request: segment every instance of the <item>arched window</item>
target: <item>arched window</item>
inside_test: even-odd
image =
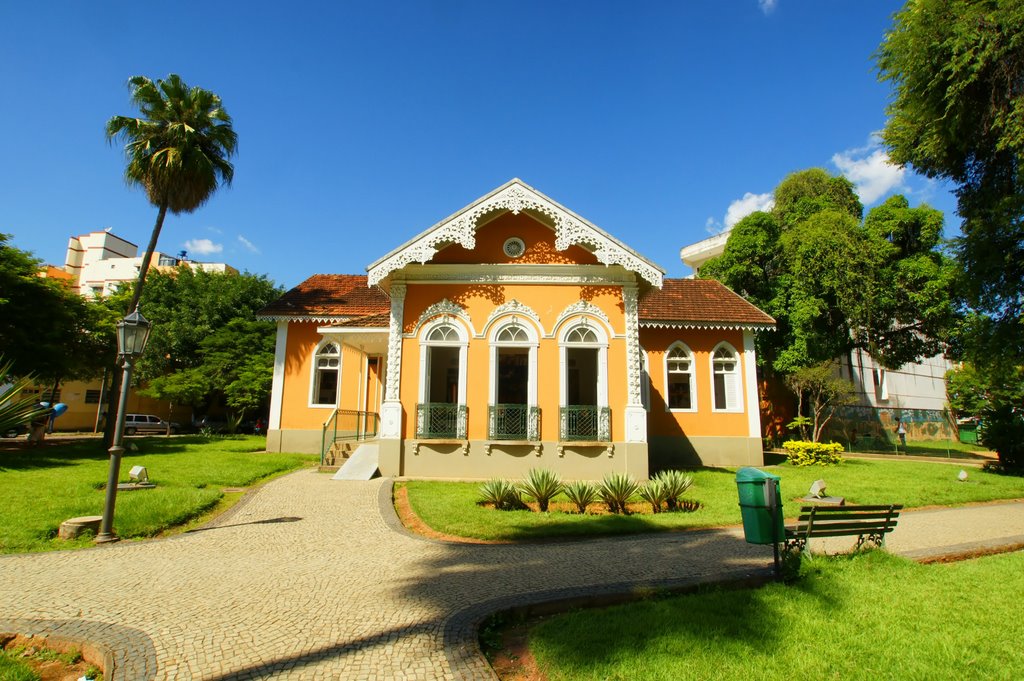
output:
[[[340,381],[340,366],[341,356],[340,347],[335,342],[327,342],[318,349],[314,358],[314,373],[312,385],[312,395],[311,404],[318,406],[327,406],[336,407],[338,403],[338,389]]]
[[[667,405],[670,410],[691,411],[696,410],[696,396],[693,359],[691,351],[683,344],[679,342],[671,345],[665,357],[665,364],[667,399]]]
[[[489,439],[502,440],[539,440],[539,410],[537,406],[537,333],[532,326],[524,325],[514,317],[493,333],[491,348],[491,402],[489,406]]]
[[[466,370],[468,335],[463,328],[445,316],[426,326],[421,336],[420,375],[420,391],[417,412],[417,437],[428,438],[466,438]]]
[[[732,346],[727,343],[721,343],[714,351],[712,357],[713,392],[713,410],[718,411],[740,411],[742,407],[740,388],[740,371],[738,354]]]
[[[588,318],[582,318],[564,333],[561,344],[562,384],[561,399],[560,440],[586,440],[609,441],[611,437],[611,418],[608,402],[607,358],[608,342],[605,333]]]

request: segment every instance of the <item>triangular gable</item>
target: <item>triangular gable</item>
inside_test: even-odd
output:
[[[503,185],[440,222],[372,264],[368,268],[368,285],[373,286],[395,271],[409,264],[430,262],[444,244],[457,243],[470,251],[475,248],[480,218],[495,211],[509,211],[516,214],[526,209],[538,212],[550,219],[554,226],[556,250],[564,250],[573,245],[580,245],[593,252],[598,261],[606,265],[619,265],[635,273],[655,287],[661,288],[664,274],[663,270],[593,224],[516,178]]]

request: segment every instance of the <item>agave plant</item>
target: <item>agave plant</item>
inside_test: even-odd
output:
[[[18,396],[24,388],[28,387],[32,382],[29,376],[14,380],[10,374],[13,362],[4,362],[0,356],[0,434],[13,430],[19,425],[27,423],[46,410],[38,406],[36,398],[18,399]]]
[[[693,485],[693,477],[677,470],[666,470],[657,474],[653,479],[660,482],[664,489],[665,493],[665,500],[668,510],[676,510],[679,506],[679,498]]]
[[[519,490],[513,482],[501,479],[491,479],[481,486],[480,491],[481,497],[478,503],[490,503],[498,510],[512,510],[522,508],[523,504]]]
[[[651,505],[653,513],[660,513],[662,509],[662,504],[666,502],[667,498],[665,485],[659,479],[655,478],[640,486],[638,492],[640,497]]]
[[[529,471],[526,479],[519,484],[520,491],[537,502],[540,512],[546,512],[552,498],[562,490],[563,485],[558,475],[550,470],[534,468]]]
[[[624,473],[612,473],[603,478],[599,491],[601,498],[608,507],[609,511],[613,513],[627,513],[626,505],[632,495],[636,493],[639,487],[638,483],[630,476]]]
[[[568,498],[577,508],[580,514],[585,514],[589,506],[597,500],[598,496],[598,489],[592,482],[586,481],[575,481],[564,485],[563,491]]]

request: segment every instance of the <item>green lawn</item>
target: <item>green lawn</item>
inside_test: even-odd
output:
[[[699,502],[701,507],[698,511],[621,516],[551,512],[544,514],[527,511],[498,511],[477,505],[480,483],[466,483],[413,481],[407,483],[410,504],[419,517],[435,530],[448,534],[479,539],[511,541],[559,536],[587,536],[673,530],[737,524],[741,522],[734,471],[725,469],[702,469],[693,472],[695,481],[685,498]],[[786,517],[796,517],[803,497],[817,478],[827,482],[827,494],[845,497],[850,504],[898,503],[910,507],[959,504],[991,500],[1024,498],[1024,478],[998,475],[970,467],[966,483],[956,479],[960,468],[951,465],[902,460],[888,461],[850,459],[840,466],[796,468],[785,464],[768,466],[763,469],[780,476]]]
[[[313,460],[312,456],[296,454],[270,454],[263,452],[265,439],[249,436],[205,438],[199,436],[167,438],[161,437],[131,438],[138,451],[126,451],[121,467],[121,482],[127,482],[131,466],[145,466],[156,489],[118,493],[114,529],[121,538],[150,537],[193,520],[221,503],[224,487],[246,486],[268,476],[293,469]],[[91,545],[91,538],[68,541],[55,539],[60,523],[71,517],[102,514],[109,457],[95,438],[46,448],[0,451],[0,499],[4,499],[0,514],[0,553],[40,551]]]
[[[881,454],[957,458],[973,458],[984,459],[986,454],[992,455],[989,450],[977,444],[968,444],[950,440],[930,440],[910,441],[904,446],[898,446],[894,435],[892,440],[880,441],[876,439],[866,439],[862,442],[852,443],[843,442],[844,448],[851,453],[877,453]]]
[[[1024,620],[1019,615],[1019,596],[1024,590],[1024,553],[1020,552],[950,564],[920,565],[876,550],[849,557],[819,558],[804,566],[804,576],[794,585],[771,584],[757,589],[711,591],[602,609],[576,612],[549,618],[530,632],[529,645],[548,681],[724,679],[770,680],[790,679],[1019,679],[1024,669]]]

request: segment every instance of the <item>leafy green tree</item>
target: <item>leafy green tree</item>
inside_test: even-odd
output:
[[[1010,365],[1021,364],[1024,353],[1024,204],[1024,1],[912,0],[894,18],[894,23],[875,55],[881,80],[891,83],[894,94],[883,138],[893,162],[910,165],[928,177],[950,180],[957,185],[958,211],[963,219],[963,235],[956,245],[957,256],[966,273],[965,281],[969,305],[990,318],[981,338],[995,340],[973,358],[986,362],[1002,354]]]
[[[106,124],[107,139],[123,141],[126,160],[125,181],[144,189],[151,204],[158,208],[158,215],[140,270],[129,312],[137,307],[166,213],[191,213],[210,199],[220,184],[231,184],[234,168],[228,159],[237,151],[237,137],[230,118],[216,94],[198,87],[188,87],[177,74],[170,74],[166,80],[153,81],[143,76],[134,76],[128,80],[132,103],[138,107],[141,116],[114,116]]]
[[[803,439],[808,439],[808,427],[810,430],[810,441],[819,442],[823,431],[834,415],[837,408],[855,401],[851,383],[834,375],[830,361],[820,364],[801,368],[786,377],[786,384],[798,397],[797,418],[788,427],[799,427]]]
[[[159,399],[200,407],[221,402],[237,412],[253,411],[263,405],[269,395],[276,329],[271,322],[256,322],[254,314],[281,295],[282,291],[265,277],[249,274],[214,273],[182,267],[172,272],[154,272],[141,300],[154,324],[147,351],[139,360],[134,378],[149,385],[143,392]],[[130,289],[118,294],[129,297]]]
[[[41,262],[30,254],[8,244],[9,236],[0,234],[0,346],[11,365],[10,370],[14,376],[36,375],[37,379],[55,382],[69,378],[90,378],[100,374],[104,366],[115,354],[114,325],[106,307],[86,301],[67,285],[66,281],[39,276]]]
[[[733,228],[722,255],[701,267],[701,276],[718,279],[777,319],[777,332],[757,336],[759,364],[770,373],[784,375],[831,360],[856,348],[863,348],[882,365],[891,369],[936,353],[954,319],[952,299],[957,268],[941,251],[942,213],[926,206],[911,208],[904,197],[896,196],[870,211],[862,222],[863,210],[849,182],[816,168],[791,174],[780,183],[773,211],[749,214]]]

